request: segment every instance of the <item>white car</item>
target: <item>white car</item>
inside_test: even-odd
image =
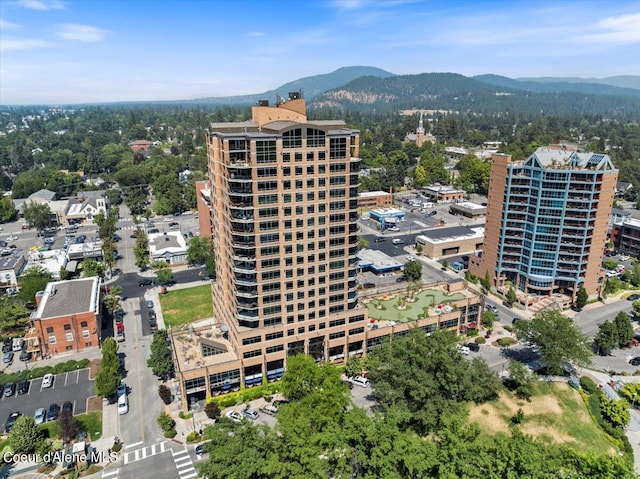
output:
[[[465,356],[470,354],[470,348],[466,346],[458,345],[458,350],[462,355],[466,355]]]
[[[627,261],[631,258],[627,255],[621,255],[617,258],[621,261]]]
[[[8,242],[9,241],[13,241],[18,239],[18,236],[13,234],[7,237]]]
[[[233,410],[230,410],[225,413],[225,416],[235,422],[241,422],[243,418],[242,414],[238,412]]]
[[[389,227],[391,228],[386,228],[390,231],[394,232],[398,232],[401,230],[397,227]]]
[[[43,376],[42,383],[42,388],[48,388],[52,386],[54,378],[53,374],[49,373]]]
[[[171,219],[169,216],[169,218],[165,218],[164,217],[163,222],[170,222],[174,221],[172,217]]]
[[[118,397],[117,409],[119,415],[123,415],[128,413],[128,399],[126,394],[123,394]]]
[[[35,412],[34,418],[36,426],[37,425],[44,423],[46,419],[46,410],[43,408],[38,408]]]
[[[414,261],[415,259],[416,258],[410,255],[407,255],[406,257],[406,261]]]

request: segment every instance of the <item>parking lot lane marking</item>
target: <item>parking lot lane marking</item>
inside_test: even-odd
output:
[[[141,450],[139,449],[134,452],[134,456],[136,461],[140,459],[140,454]]]
[[[140,441],[138,442],[126,445],[125,448],[126,449],[135,447],[143,444],[143,441]]]
[[[117,476],[119,469],[114,469],[116,470],[105,471],[103,472],[102,477],[103,479],[108,478],[112,476]]]

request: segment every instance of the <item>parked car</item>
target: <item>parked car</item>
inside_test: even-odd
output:
[[[138,282],[139,286],[146,286],[153,285],[154,283],[154,281],[150,278],[143,278]]]
[[[368,282],[369,283],[364,283],[363,286],[364,289],[370,289],[375,288],[376,285],[374,283]]]
[[[26,394],[28,392],[29,388],[29,380],[25,379],[23,379],[18,382],[17,389],[17,393],[20,395]]]
[[[154,308],[154,304],[153,301],[149,300],[147,300],[146,305],[146,306],[148,309],[152,309]]]
[[[403,244],[405,243],[404,239],[398,238],[394,238],[392,241],[393,244]]]
[[[260,412],[262,412],[265,414],[269,415],[274,416],[278,413],[278,409],[276,406],[269,404],[266,405],[260,408]]]
[[[63,411],[61,412],[67,412],[73,415],[73,403],[70,401],[66,401],[64,402],[63,402],[61,410]]]
[[[392,227],[386,228],[390,231],[395,232],[399,232],[400,230],[400,228],[393,226],[395,227]]]
[[[630,360],[629,359],[629,364],[633,366],[640,366],[640,356],[636,357],[635,357]]]
[[[194,451],[196,455],[200,455],[200,456],[207,452],[207,447],[210,442],[211,441],[207,441],[200,444],[195,447]]]
[[[157,319],[156,314],[154,310],[150,310],[148,314],[149,314],[149,319],[150,321],[155,320]]]
[[[173,223],[169,223],[169,229],[179,229],[180,226],[178,222],[171,222]]]
[[[259,418],[259,414],[256,410],[249,408],[245,408],[242,412],[242,414],[246,417],[251,420],[255,420]]]
[[[242,421],[243,417],[239,412],[232,410],[230,410],[225,413],[225,416],[235,422],[238,422]]]
[[[125,394],[118,396],[117,410],[118,408],[118,414],[121,415],[128,413],[128,399],[126,394]]]
[[[44,423],[46,420],[46,412],[45,408],[37,408],[34,415],[35,424],[38,425]]]
[[[149,323],[150,328],[151,332],[155,332],[157,329],[157,321],[155,320],[150,320]]]
[[[19,358],[21,362],[22,361],[25,362],[30,360],[32,356],[32,353],[26,350],[22,350],[22,351]]]
[[[54,378],[53,374],[49,373],[48,373],[43,376],[42,383],[42,388],[50,388],[53,384]]]
[[[470,354],[471,349],[467,346],[458,345],[457,349],[461,354],[466,356]]]
[[[9,397],[14,395],[16,388],[16,384],[12,382],[8,383],[4,386],[4,396]]]
[[[3,363],[6,364],[12,364],[14,356],[14,352],[12,351],[7,351],[9,352],[5,352],[3,356]]]
[[[486,309],[487,309],[495,313],[498,313],[498,310],[496,306],[491,304],[487,304],[485,305]]]
[[[51,403],[48,409],[47,416],[47,421],[52,421],[57,419],[59,415],[60,410],[60,406],[56,403]]]
[[[386,241],[386,238],[384,237],[376,237],[374,241],[374,242],[379,243],[377,242],[382,242]]]
[[[120,381],[120,382],[117,389],[117,396],[120,396],[127,393],[127,387],[125,382],[124,381]]]
[[[12,350],[12,340],[9,338],[8,338],[3,341],[2,352],[4,353],[8,352]]]
[[[471,351],[475,352],[479,352],[480,349],[479,344],[475,343],[476,342],[472,342],[467,344],[467,348]]]
[[[407,281],[408,279],[406,275],[402,275],[395,279],[397,283]]]
[[[627,300],[632,301],[640,300],[640,294],[633,294],[629,296],[628,295]]]
[[[11,413],[10,414],[5,424],[5,433],[7,433],[8,434],[11,430],[17,419],[19,417],[22,415],[21,413],[16,411]]]
[[[356,376],[352,378],[351,377],[351,382],[356,385],[363,387],[368,387],[369,383],[368,379],[362,376]]]

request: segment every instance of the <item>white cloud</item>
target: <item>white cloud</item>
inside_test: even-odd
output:
[[[590,33],[574,36],[574,40],[596,43],[604,43],[627,44],[640,43],[640,13],[633,13],[624,15],[609,17],[602,19],[592,28]]]
[[[66,40],[74,40],[84,42],[93,42],[102,41],[107,35],[108,31],[100,28],[88,25],[72,24],[58,24],[58,36]]]
[[[50,47],[54,44],[45,40],[37,39],[30,39],[8,38],[3,38],[0,44],[0,52],[3,52],[17,50],[25,50],[37,48],[43,48]]]
[[[6,21],[7,20],[0,19],[0,28],[1,30],[18,29],[21,27],[20,25]]]
[[[17,5],[28,9],[44,11],[58,9],[65,9],[66,5],[62,1],[56,0],[18,0]]]

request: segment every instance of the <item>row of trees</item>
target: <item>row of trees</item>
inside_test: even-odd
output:
[[[477,424],[468,422],[467,401],[484,401],[496,396],[501,387],[500,382],[481,360],[464,361],[457,350],[455,337],[439,331],[429,338],[417,328],[376,348],[366,360],[381,412],[369,417],[363,409],[350,405],[349,392],[335,367],[325,364],[318,365],[308,356],[291,356],[281,386],[282,392],[291,402],[280,406],[277,425],[272,429],[246,421],[235,423],[223,417],[205,430],[209,460],[200,466],[200,473],[209,478],[355,478],[419,478],[553,477],[634,478],[633,465],[625,459],[613,455],[586,453],[523,435],[516,426],[508,433],[489,435],[480,430]]]

